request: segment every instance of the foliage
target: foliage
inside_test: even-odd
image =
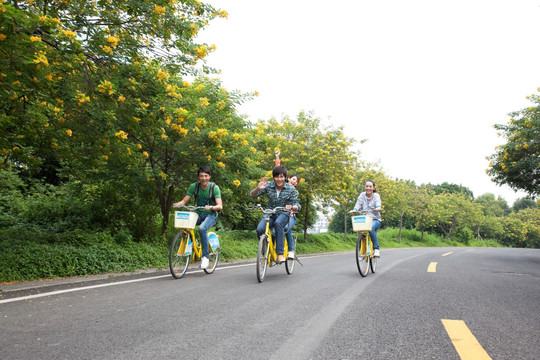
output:
[[[487,172],[497,184],[505,184],[516,190],[524,190],[531,196],[540,196],[540,96],[536,95],[530,95],[529,99],[533,104],[529,107],[510,114],[511,118],[506,125],[500,124],[495,125],[496,129],[501,131],[500,135],[506,139],[506,143],[496,148],[496,153],[490,156],[490,166]]]
[[[474,200],[474,203],[481,205],[483,208],[484,216],[501,217],[509,214],[511,210],[506,201],[500,197],[496,199],[494,194],[487,193],[480,196]]]
[[[540,204],[531,198],[525,197],[523,198],[517,199],[514,203],[512,208],[514,212],[518,212],[521,210],[529,208],[536,209],[540,209]]]
[[[256,124],[256,135],[259,140],[258,147],[269,157],[273,157],[275,149],[279,149],[282,155],[281,160],[282,165],[289,169],[290,174],[297,173],[301,178],[301,182],[297,188],[302,209],[299,218],[298,223],[303,225],[304,236],[306,236],[309,225],[313,224],[321,205],[327,204],[341,195],[351,177],[356,160],[356,154],[350,150],[354,140],[345,136],[342,128],[321,127],[320,120],[311,113],[300,112],[295,120],[285,117],[280,121],[273,119],[266,121],[261,121]],[[271,176],[270,171],[266,176]]]
[[[30,240],[21,241],[10,236],[5,237],[0,228],[0,282],[15,281],[25,281],[46,278],[80,276],[113,272],[131,272],[141,269],[157,268],[168,272],[168,242],[133,242],[120,236],[112,236],[107,233],[80,233],[72,236],[74,241],[46,242]],[[220,253],[220,261],[238,261],[242,259],[255,259],[258,247],[255,231],[219,231],[220,240],[223,249]],[[356,234],[349,234],[345,243],[342,234],[326,233],[324,234],[309,234],[304,241],[303,237],[298,237],[297,250],[300,260],[304,254],[345,251],[354,251],[356,244]],[[440,235],[427,234],[421,243],[421,234],[414,230],[403,230],[401,243],[397,243],[398,229],[380,229],[379,238],[382,248],[425,246],[451,246],[462,245],[458,243],[445,241]],[[475,246],[497,246],[497,243],[490,242],[474,243]]]

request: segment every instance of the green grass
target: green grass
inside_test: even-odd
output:
[[[120,241],[109,234],[76,234],[67,241],[46,241],[43,236],[22,240],[20,236],[7,236],[5,232],[0,234],[0,282],[26,281],[44,278],[79,276],[112,272],[129,272],[141,269],[168,267],[169,240],[138,243],[124,239]],[[497,247],[501,245],[492,240],[485,241],[477,240],[469,241],[465,244],[457,241],[446,240],[441,236],[425,233],[422,242],[420,232],[413,230],[402,230],[402,241],[398,241],[398,229],[381,229],[378,234],[381,249],[405,247],[447,247],[456,246]],[[333,252],[354,250],[356,245],[356,234],[349,234],[345,242],[343,234],[330,233],[308,234],[304,241],[303,233],[295,233],[298,238],[297,249],[299,256],[303,254]],[[229,262],[234,260],[255,258],[258,247],[255,231],[219,231],[221,247],[219,260]]]

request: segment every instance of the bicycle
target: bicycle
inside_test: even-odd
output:
[[[266,223],[266,229],[264,234],[260,236],[257,255],[256,274],[259,282],[263,282],[265,277],[266,271],[268,266],[271,267],[275,265],[281,265],[277,261],[276,245],[269,224],[271,215],[286,209],[285,207],[277,207],[273,209],[265,209],[259,203],[258,205],[248,208],[252,210],[257,209],[263,212]],[[299,261],[295,254],[294,259],[289,259],[287,256],[287,252],[288,246],[286,236],[284,242],[284,255],[287,261],[284,261],[287,274],[291,275],[294,269],[295,261]],[[296,250],[296,237],[294,237],[294,244]],[[288,230],[288,227],[285,228],[285,234]]]
[[[186,208],[189,212],[175,211],[175,228],[179,228],[179,231],[171,242],[169,254],[169,265],[171,273],[174,278],[179,279],[183,277],[187,271],[190,260],[194,262],[202,257],[202,247],[197,238],[194,231],[198,217],[198,214],[194,211],[205,207],[185,206],[181,206],[178,208]],[[209,267],[203,270],[207,274],[212,274],[215,270],[217,266],[219,255],[219,240],[218,235],[212,232],[208,232],[209,258]]]
[[[372,222],[373,218],[369,215],[367,215],[367,211],[350,211],[349,214],[353,214],[358,213],[359,215],[351,217],[354,232],[358,232],[358,235],[356,247],[356,261],[359,272],[362,277],[366,277],[369,272],[369,267],[373,273],[375,273],[377,265],[377,259],[379,258],[373,256],[373,244],[369,232],[372,228]]]

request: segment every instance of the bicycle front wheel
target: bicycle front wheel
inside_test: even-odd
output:
[[[205,273],[208,274],[212,274],[215,270],[217,266],[219,255],[219,248],[216,248],[218,249],[212,251],[210,248],[209,257],[209,264],[208,268],[204,269]]]
[[[377,259],[379,258],[373,256],[370,260],[370,264],[371,272],[374,273],[376,272],[377,263]]]
[[[372,273],[375,273],[377,265],[378,258],[372,255],[370,258],[370,266]],[[372,239],[370,238],[369,240],[370,254],[374,254],[373,243]]]
[[[185,254],[189,239],[190,235],[185,231],[180,231],[174,238],[172,242],[170,247],[169,258],[169,265],[171,273],[174,278],[179,279],[183,277],[187,270],[189,263],[191,255]]]
[[[269,248],[269,243],[267,235],[263,234],[260,238],[257,256],[257,264],[256,268],[257,274],[257,278],[259,282],[263,282],[267,268],[268,264]]]
[[[290,275],[292,274],[294,269],[295,263],[295,259],[289,259],[288,256],[285,265],[287,273]],[[296,252],[296,246],[297,238],[295,235],[293,238],[294,244],[294,248]]]
[[[361,276],[363,277],[367,276],[369,269],[369,255],[366,254],[366,238],[360,234],[358,236],[356,248],[356,260],[358,269]]]

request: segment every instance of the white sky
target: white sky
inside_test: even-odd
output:
[[[487,192],[502,196],[510,204],[526,194],[495,185],[485,173],[488,163],[485,157],[493,154],[496,146],[505,142],[492,125],[509,121],[508,113],[530,106],[526,96],[536,93],[540,85],[540,0],[376,0],[339,0],[327,1],[303,0],[206,0],[210,4],[229,13],[229,20],[216,19],[201,34],[199,40],[216,45],[218,50],[208,56],[208,64],[221,70],[220,78],[227,89],[246,92],[259,91],[259,97],[241,106],[240,111],[253,120],[279,118],[284,114],[294,117],[301,111],[312,111],[325,125],[344,126],[346,136],[369,140],[359,147],[363,160],[380,163],[387,176],[411,180],[419,184],[449,182],[469,187],[476,197]]]

